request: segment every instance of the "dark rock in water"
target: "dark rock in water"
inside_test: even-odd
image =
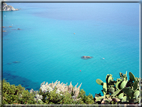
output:
[[[12,63],[20,63],[20,61],[15,61]]]
[[[80,58],[85,59],[89,59],[94,57],[88,56],[83,56]]]
[[[3,11],[17,11],[19,9],[15,9],[15,8],[11,6],[6,4],[7,3],[3,3]]]
[[[21,30],[19,27],[17,30]]]

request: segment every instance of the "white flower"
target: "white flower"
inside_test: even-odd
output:
[[[46,93],[47,91],[45,84],[44,86],[43,84],[40,88],[42,92]]]
[[[43,101],[40,99],[43,99],[43,96],[38,94],[36,94],[34,99],[38,104],[38,101]]]
[[[38,98],[39,96],[39,94],[35,94],[37,95],[34,97]]]
[[[74,99],[77,97],[73,96],[71,97]]]
[[[43,96],[41,95],[39,95],[39,99],[43,99]]]
[[[41,99],[38,99],[38,101],[41,101]]]
[[[36,94],[35,98],[38,99],[43,99],[43,96],[38,94]]]
[[[48,87],[48,90],[49,92],[52,91],[54,90],[50,87]]]
[[[59,95],[60,91],[59,88],[58,90],[57,88],[56,93],[58,93]]]

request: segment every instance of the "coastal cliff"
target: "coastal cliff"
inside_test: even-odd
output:
[[[6,4],[7,3],[3,3],[3,11],[17,11],[19,9],[15,9],[15,8],[11,6]]]

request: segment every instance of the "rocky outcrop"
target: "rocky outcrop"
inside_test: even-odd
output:
[[[15,8],[11,6],[6,4],[7,3],[3,3],[3,11],[17,11],[19,9],[15,9]]]

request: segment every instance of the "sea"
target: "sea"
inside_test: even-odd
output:
[[[2,76],[5,80],[11,84],[15,84],[16,86],[20,84],[28,90],[32,89],[39,90],[40,86],[43,81],[50,83],[57,81],[57,80],[64,83],[69,85],[71,81],[74,87],[77,83],[77,87],[82,83],[80,89],[83,89],[86,93],[86,95],[92,94],[94,96],[96,94],[102,93],[102,86],[96,83],[96,79],[100,79],[104,82],[106,82],[106,75],[111,73],[115,81],[120,77],[119,74],[120,72],[125,74],[127,70],[127,75],[129,79],[129,72],[132,72],[136,77],[140,77],[139,74],[139,3],[36,3],[32,3],[7,3],[7,4],[19,9],[19,11],[4,11],[2,14],[3,21],[2,21],[4,28],[2,29],[8,32],[3,32],[2,39]],[[82,59],[81,56],[90,56],[94,58],[88,59]]]

